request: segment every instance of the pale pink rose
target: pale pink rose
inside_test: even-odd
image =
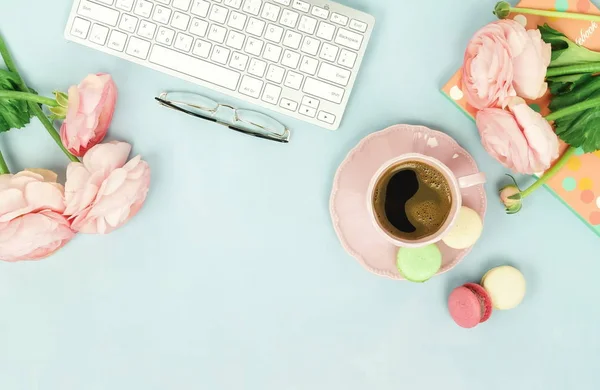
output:
[[[150,169],[147,163],[138,156],[126,162],[132,147],[128,143],[116,142],[99,144],[90,149],[83,158],[83,163],[71,162],[67,169],[67,179],[65,187],[66,207],[65,213],[72,222],[72,227],[76,232],[95,234],[107,234],[128,222],[141,208],[146,198],[150,183]]]
[[[526,174],[534,174],[547,170],[559,154],[559,141],[550,124],[543,117],[528,106],[522,98],[513,98],[509,103],[510,112],[495,108],[490,108],[479,111],[476,118],[483,145],[487,152],[505,166],[519,173]]]
[[[0,176],[0,260],[13,262],[27,260],[37,260],[47,257],[65,245],[75,234],[71,229],[67,220],[62,214],[65,209],[65,204],[62,186],[56,183],[56,175],[50,171],[42,170],[21,171],[15,175],[7,174]]]
[[[60,134],[63,145],[73,154],[77,156],[83,156],[89,149],[103,140],[106,135],[114,113],[117,99],[117,88],[110,75],[104,74],[88,75],[78,86],[72,86],[68,91],[68,112],[60,130]]]
[[[508,100],[512,97],[518,96],[529,99],[536,99],[544,95],[547,90],[547,84],[545,78],[551,57],[551,45],[543,42],[539,30],[526,30],[520,23],[507,19],[494,22],[484,27],[477,32],[469,43],[465,53],[462,78],[464,91],[470,105],[478,109],[494,107],[505,107]]]

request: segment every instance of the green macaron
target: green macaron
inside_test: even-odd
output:
[[[398,270],[403,277],[411,282],[422,283],[432,278],[440,269],[442,265],[442,255],[440,250],[436,244],[432,244],[427,246],[419,248],[400,248],[397,255],[397,266]]]

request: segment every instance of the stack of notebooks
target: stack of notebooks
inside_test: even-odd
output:
[[[547,188],[597,234],[600,235],[600,151],[592,154],[584,154],[579,151],[558,174],[548,182]],[[523,24],[530,30],[546,23],[560,31],[579,44],[596,51],[600,51],[600,23],[594,22],[551,18],[514,13],[509,17]],[[519,3],[518,7],[595,14],[600,16],[600,9],[589,0],[524,0]],[[462,91],[461,71],[459,70],[442,89],[444,94],[472,119],[477,111],[469,106]],[[547,96],[537,101],[529,102],[532,107],[545,115],[549,112],[548,107],[549,100]],[[562,149],[567,149],[563,144]]]

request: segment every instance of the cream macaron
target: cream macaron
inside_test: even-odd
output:
[[[462,206],[454,224],[447,234],[443,239],[444,243],[451,248],[456,249],[465,249],[474,245],[481,236],[483,229],[483,223],[481,218],[477,212],[472,209]]]
[[[526,292],[526,282],[522,273],[516,268],[509,266],[502,266],[490,270],[482,278],[481,284],[491,297],[494,308],[500,310],[508,310],[517,307],[524,299]]]

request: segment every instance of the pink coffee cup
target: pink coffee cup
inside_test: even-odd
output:
[[[422,154],[414,153],[409,153],[392,159],[383,164],[374,175],[370,183],[368,188],[366,201],[370,218],[376,230],[388,241],[398,247],[405,247],[416,248],[426,246],[440,241],[446,236],[454,224],[462,205],[462,198],[461,189],[467,188],[482,184],[486,182],[485,174],[480,172],[476,174],[457,178],[455,174],[444,164],[436,159]],[[445,222],[437,232],[429,236],[416,240],[406,240],[395,236],[385,230],[380,224],[375,212],[373,199],[375,188],[384,173],[394,166],[407,161],[415,161],[424,163],[431,166],[443,174],[450,187],[452,198],[451,210],[448,217]]]

